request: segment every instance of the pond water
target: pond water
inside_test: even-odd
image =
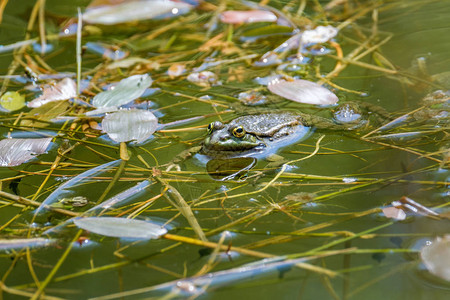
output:
[[[450,81],[449,1],[263,1],[279,18],[278,25],[266,22],[233,25],[219,22],[219,11],[256,9],[250,3],[237,1],[208,1],[198,4],[190,0],[190,9],[179,6],[180,16],[105,25],[89,19],[83,26],[81,76],[84,88],[76,100],[52,102],[40,110],[25,107],[1,114],[1,138],[53,138],[46,152],[19,165],[1,167],[0,230],[0,295],[5,299],[25,298],[72,299],[158,298],[247,299],[449,299],[450,283],[428,272],[420,257],[420,250],[436,238],[449,233],[448,104]],[[272,93],[254,79],[275,74],[319,82],[338,96],[340,103],[360,103],[364,121],[334,130],[314,126],[305,136],[276,147],[270,154],[247,159],[213,160],[207,155],[192,152],[181,158],[183,151],[200,146],[207,135],[207,125],[218,120],[225,123],[239,116],[278,111],[298,112],[331,120],[335,106],[318,106],[293,102]],[[2,92],[17,91],[30,101],[40,96],[39,86],[68,77],[77,82],[76,35],[57,35],[76,21],[77,7],[84,11],[89,1],[46,1],[40,20],[39,4],[18,0],[7,2],[0,27],[0,61]],[[86,115],[93,97],[112,84],[135,74],[149,74],[153,82],[143,95],[124,107],[153,112],[160,124],[151,137],[140,143],[119,143],[97,128],[105,114]],[[292,27],[310,31],[320,25],[339,28],[337,36],[313,46],[278,54],[279,64],[258,67],[253,63],[295,34]],[[106,228],[108,234],[95,233],[102,221],[84,231],[73,224],[74,216],[130,218],[165,227],[169,232],[153,239],[130,237],[137,225]],[[218,77],[211,85],[188,82],[187,77],[207,61],[207,69]],[[407,215],[404,220],[389,219],[381,211],[395,201]],[[262,104],[248,105],[241,102],[238,94],[254,92]],[[47,53],[40,53],[40,22],[47,34]],[[423,98],[440,89],[440,104],[425,104]],[[15,46],[14,52],[5,47],[32,38],[38,41],[27,47]],[[415,212],[404,196],[429,209]],[[27,32],[27,25],[35,6],[36,22]],[[115,62],[108,54],[129,56]],[[14,149],[0,149],[2,158]],[[442,265],[448,265],[450,258],[442,255]],[[294,56],[304,58],[306,63],[295,62]],[[184,71],[179,74],[170,73],[178,67]],[[15,246],[5,243],[6,239],[15,241]],[[210,174],[219,167],[221,174]],[[127,89],[120,97],[131,94]],[[393,120],[394,125],[382,126]]]

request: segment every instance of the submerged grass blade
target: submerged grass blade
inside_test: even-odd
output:
[[[40,207],[36,211],[36,215],[40,213],[45,208],[59,199],[63,197],[66,193],[70,193],[70,188],[80,183],[84,180],[86,180],[100,173],[108,170],[119,163],[122,160],[115,160],[117,161],[112,161],[102,165],[96,167],[89,170],[78,175],[61,185],[43,201]]]
[[[202,229],[193,213],[191,208],[186,202],[179,192],[172,186],[168,184],[160,178],[156,177],[163,185],[167,187],[167,191],[164,195],[180,212],[186,219],[198,237],[203,241],[207,241],[205,234]]]
[[[3,240],[5,239],[0,240],[0,250],[7,250],[23,248],[28,247],[32,248],[41,247],[45,247],[55,243],[56,241],[54,240],[42,238],[32,238],[28,239],[13,239]]]
[[[75,242],[80,236],[82,232],[83,231],[79,230],[72,240],[68,245],[66,249],[58,261],[50,272],[47,276],[45,280],[39,285],[38,289],[35,293],[31,298],[31,300],[35,300],[39,299],[44,290],[52,280],[56,273],[59,269],[66,259],[72,248]]]

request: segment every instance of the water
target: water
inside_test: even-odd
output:
[[[162,124],[204,115],[203,119],[161,130],[145,145],[128,145],[131,157],[122,174],[105,198],[110,198],[153,176],[163,179],[165,183],[153,179],[145,193],[107,212],[108,216],[131,216],[160,223],[168,222],[170,233],[182,237],[196,237],[191,216],[189,222],[174,206],[177,191],[190,206],[194,217],[211,242],[261,252],[253,255],[221,252],[215,259],[208,248],[184,242],[179,245],[169,238],[139,242],[83,233],[45,290],[46,295],[70,299],[86,299],[155,286],[154,290],[136,291],[126,298],[164,297],[185,298],[188,293],[197,292],[201,299],[274,299],[381,299],[448,299],[450,292],[450,284],[429,274],[421,263],[417,252],[425,242],[449,232],[448,222],[410,214],[404,222],[386,219],[378,210],[405,195],[440,213],[448,212],[448,173],[445,163],[440,163],[446,148],[446,120],[404,124],[398,128],[369,134],[367,141],[360,138],[381,125],[370,116],[369,126],[353,131],[314,130],[308,138],[277,150],[284,160],[258,159],[254,168],[235,181],[216,181],[206,172],[205,163],[193,157],[179,163],[181,171],[164,172],[166,164],[182,151],[201,144],[208,124],[219,119],[225,122],[245,113],[282,109],[294,110],[331,117],[330,108],[320,108],[289,102],[275,96],[254,82],[253,78],[271,75],[276,67],[257,68],[244,60],[221,64],[210,70],[219,76],[223,85],[207,88],[196,86],[180,78],[169,79],[165,70],[173,63],[186,63],[187,72],[201,65],[204,58],[228,59],[255,53],[260,56],[283,42],[288,36],[278,35],[247,44],[240,42],[238,34],[263,25],[243,25],[232,28],[234,48],[225,42],[231,26],[217,24],[209,39],[224,31],[225,35],[207,48],[202,48],[207,30],[203,26],[213,15],[207,10],[198,9],[176,20],[145,21],[127,26],[90,26],[91,33],[83,37],[83,42],[101,42],[120,45],[130,51],[130,57],[146,58],[146,62],[120,69],[93,68],[106,61],[100,56],[90,53],[83,54],[83,76],[99,86],[119,80],[134,72],[151,74],[158,92],[142,98],[153,103]],[[385,68],[383,72],[352,63],[331,81],[347,90],[332,89],[342,101],[363,101],[381,106],[397,117],[419,108],[421,98],[438,87],[428,85],[433,75],[449,71],[450,42],[447,37],[450,1],[406,1],[388,1],[340,31],[336,39],[346,56],[372,35],[375,17],[377,34],[371,46],[392,35],[376,54],[368,53],[360,62]],[[75,147],[64,155],[35,200],[41,202],[69,178],[119,158],[119,145],[104,138],[87,137],[81,128],[72,136],[69,131],[58,131],[64,123],[59,122],[42,129],[27,127],[11,129],[19,113],[2,114],[1,135],[7,137],[9,130],[18,135],[29,130],[60,133],[48,153],[19,167],[0,169],[3,191],[32,199],[44,180],[60,149]],[[30,227],[32,237],[41,237],[43,232],[52,232],[51,237],[58,240],[58,246],[33,249],[30,255],[34,272],[41,282],[47,277],[72,241],[78,229],[69,226],[59,233],[51,229],[69,220],[69,216],[46,211],[33,219],[34,210],[11,206],[3,197],[0,218],[1,238],[26,238]],[[264,267],[249,275],[232,272],[248,263],[260,261],[264,255],[302,257],[321,250],[347,250],[308,262],[335,272],[338,276],[332,277],[291,265],[276,268]],[[22,291],[29,286],[31,293],[35,293],[34,280],[23,250],[18,252],[0,252],[0,273],[6,286]],[[16,0],[7,4],[0,29],[0,41],[4,45],[22,41],[33,2]],[[85,195],[91,203],[81,208],[63,207],[76,212],[83,212],[94,206],[115,175],[115,170],[94,175],[69,188],[72,196]],[[51,43],[56,47],[42,58],[57,72],[75,72],[75,38],[66,38]],[[74,15],[77,5],[85,6],[87,2],[46,1],[47,30],[58,31],[58,20]],[[292,75],[315,81],[316,65],[323,76],[333,70],[337,61],[328,57],[314,57],[304,69],[284,70]],[[263,106],[245,106],[238,104],[239,93],[256,89],[267,97]],[[414,131],[427,132],[407,140],[370,139],[378,135],[399,134]],[[225,270],[231,273],[207,284],[190,285],[195,276],[207,276]],[[338,6],[329,12],[329,20],[337,19],[336,27],[346,19],[346,11]],[[310,21],[322,24],[321,14],[314,11],[312,2],[307,1],[306,14]],[[29,102],[36,95],[24,89],[23,82],[13,80],[7,88],[25,93]],[[6,74],[12,58],[12,53],[4,53],[0,58],[1,73]],[[228,3],[227,9],[246,9],[241,5]],[[389,72],[390,64],[399,69],[402,76]],[[85,100],[100,91],[92,86]],[[5,299],[16,298],[10,291],[2,291]],[[317,154],[308,158],[318,142],[320,147]],[[368,1],[350,14],[357,13],[369,5]],[[284,173],[280,173],[283,162],[289,162]],[[12,75],[24,75],[21,66]],[[279,9],[283,7],[279,2],[270,4]],[[297,2],[292,2],[293,12],[297,10]],[[350,0],[348,10],[357,5]],[[31,32],[32,37],[38,36],[38,30]],[[73,110],[65,115],[77,116]],[[221,233],[228,230],[222,242]],[[83,117],[78,124],[88,123]],[[169,202],[162,194],[170,195]]]

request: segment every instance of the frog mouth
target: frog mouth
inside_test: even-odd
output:
[[[244,144],[230,145],[212,144],[206,145],[208,144],[203,144],[202,148],[202,152],[204,153],[213,152],[217,152],[228,153],[231,155],[234,153],[241,153],[259,151],[265,148],[267,146],[263,143],[258,143],[260,144]]]

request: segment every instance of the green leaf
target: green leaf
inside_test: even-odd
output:
[[[17,92],[15,91],[13,92],[7,92],[1,96],[0,101],[0,103],[1,107],[9,111],[13,111],[18,110],[24,107],[25,105],[25,97]]]
[[[107,107],[117,107],[128,103],[136,99],[142,95],[147,88],[151,86],[152,82],[151,77],[147,74],[141,75],[134,75],[124,79],[119,82],[113,89],[97,94],[94,98],[92,102],[93,105],[98,108]]]
[[[59,116],[64,114],[69,109],[70,105],[68,101],[59,101],[57,102],[53,102],[45,104],[39,107],[35,108],[30,111],[24,116],[25,118],[20,123],[21,126],[40,127],[45,127],[50,125],[49,121]],[[25,119],[28,117],[30,119]]]

